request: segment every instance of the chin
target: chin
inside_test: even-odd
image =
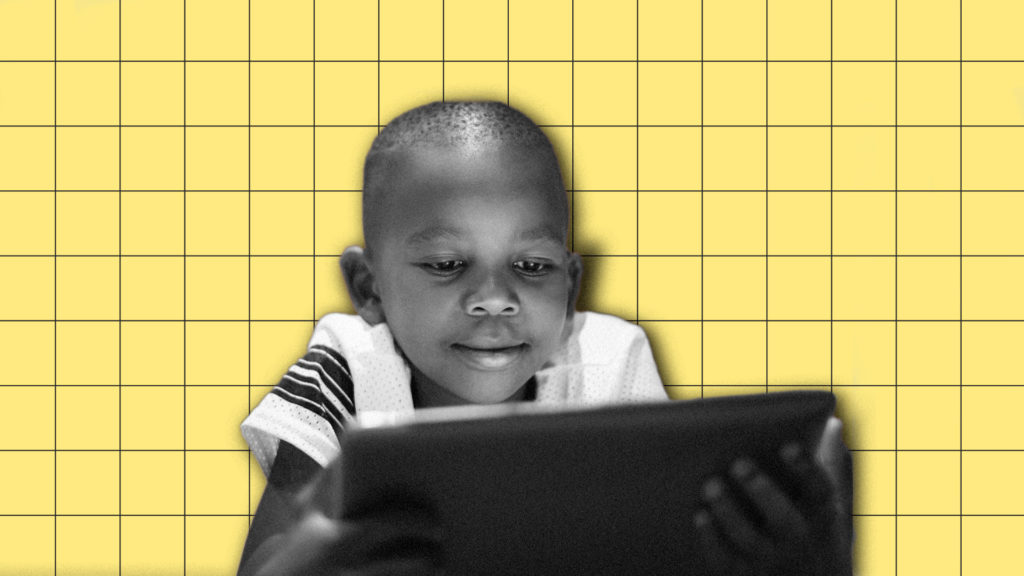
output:
[[[519,390],[520,386],[490,385],[477,381],[473,387],[464,394],[457,394],[468,402],[481,405],[502,403]]]

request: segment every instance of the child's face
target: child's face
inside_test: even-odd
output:
[[[380,233],[374,243],[370,263],[384,316],[394,337],[412,365],[416,380],[436,385],[470,403],[493,403],[508,399],[557,351],[571,313],[580,271],[579,258],[565,249],[566,221],[559,194],[533,155],[507,146],[490,144],[447,148],[422,148],[399,152],[385,184],[388,188],[380,213]]]

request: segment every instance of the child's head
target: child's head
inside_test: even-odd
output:
[[[556,351],[566,335],[581,277],[581,259],[567,250],[568,207],[560,172],[550,142],[531,120],[515,110],[497,102],[438,102],[414,109],[396,118],[378,135],[367,157],[364,175],[363,223],[366,249],[349,248],[343,256],[342,267],[352,300],[360,315],[370,323],[387,322],[396,342],[410,362],[417,385],[438,388],[470,403],[496,403],[511,397]]]

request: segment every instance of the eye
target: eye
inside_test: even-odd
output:
[[[441,260],[443,261],[426,262],[419,265],[430,273],[445,276],[455,274],[465,267],[466,262],[462,260]]]
[[[524,275],[533,276],[538,276],[543,275],[551,271],[552,265],[546,262],[535,260],[520,260],[513,263],[513,268]]]

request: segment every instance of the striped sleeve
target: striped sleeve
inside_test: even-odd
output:
[[[339,437],[343,428],[343,423],[355,415],[355,407],[353,402],[354,386],[347,362],[338,352],[321,345],[314,345],[304,357],[300,359],[291,367],[271,393],[276,395],[287,401],[307,409],[326,421]]]
[[[339,439],[346,424],[355,414],[353,379],[347,361],[336,349],[315,343],[303,357],[293,364],[277,384],[254,409],[242,424],[242,433],[265,473],[269,472],[280,441],[285,440],[324,466],[338,453]]]

